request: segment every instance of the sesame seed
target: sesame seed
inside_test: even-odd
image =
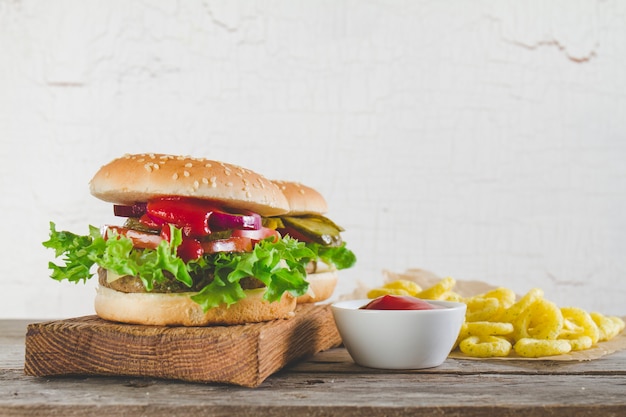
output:
[[[153,169],[158,170],[160,167],[161,166],[157,163],[154,163],[153,165]]]
[[[233,183],[232,182],[228,182],[225,184],[229,187],[232,187],[233,185]]]
[[[211,168],[212,167],[211,163],[206,163],[205,166],[207,168]]]
[[[299,193],[303,195],[305,194],[305,193],[304,189],[299,189]]]
[[[209,182],[207,178],[203,177],[202,179],[202,183],[204,184],[208,184]]]
[[[147,155],[151,158],[149,159],[155,159],[155,155],[152,153],[151,153]]]
[[[193,184],[194,189],[200,188],[199,187],[199,183],[196,179]]]
[[[183,170],[183,174],[185,177],[189,177],[190,175],[190,173],[189,172],[185,170],[184,172]]]
[[[144,166],[144,167],[148,172],[152,172],[152,164],[150,163],[146,163]]]
[[[186,169],[187,168],[190,168],[194,165],[190,162],[189,162],[185,164]]]
[[[246,191],[246,196],[247,198],[251,198],[251,196],[252,196],[250,191]]]
[[[179,176],[178,177],[178,173],[174,173],[172,177],[174,180],[177,180]]]

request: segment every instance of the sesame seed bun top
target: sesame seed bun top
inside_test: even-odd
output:
[[[285,196],[289,204],[289,215],[320,214],[325,214],[328,210],[327,202],[324,197],[316,190],[300,183],[280,180],[272,180],[273,183],[276,184]]]
[[[152,198],[163,196],[177,196],[197,198],[219,202],[227,207],[250,210],[265,216],[284,214],[289,210],[289,204],[277,185],[263,176],[248,169],[222,162],[199,158],[161,154],[135,154],[124,156],[114,160],[100,168],[90,182],[90,193],[98,198],[111,203],[128,205],[138,202],[145,202]]]

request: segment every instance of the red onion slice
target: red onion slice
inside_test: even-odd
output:
[[[138,218],[146,213],[146,209],[147,203],[139,202],[141,203],[136,203],[132,205],[114,205],[113,207],[115,216],[124,217],[133,217]]]
[[[238,229],[243,230],[259,230],[262,226],[262,220],[260,215],[256,213],[248,212],[244,214],[233,214],[215,210],[209,217],[209,227],[213,230],[219,231],[222,230]]]

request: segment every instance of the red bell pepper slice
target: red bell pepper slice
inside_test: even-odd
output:
[[[183,230],[184,234],[188,236],[201,237],[211,234],[213,230],[219,231],[233,229],[261,229],[261,218],[257,213],[236,214],[228,213],[216,207],[214,203],[209,201],[180,197],[164,197],[149,201],[147,205],[147,215],[154,221],[161,224],[170,223]]]

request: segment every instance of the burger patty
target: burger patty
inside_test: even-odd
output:
[[[107,282],[107,271],[102,268],[98,268],[99,284],[117,291],[128,293],[144,293],[148,292],[139,277],[126,275],[112,282]],[[159,293],[197,292],[212,282],[214,276],[210,275],[199,279],[194,279],[194,283],[192,287],[188,287],[183,283],[174,279],[173,277],[163,282],[154,282],[152,292]],[[249,289],[261,288],[265,286],[262,282],[255,278],[251,277],[242,278],[239,282],[244,290]],[[166,270],[165,275],[170,276]]]

